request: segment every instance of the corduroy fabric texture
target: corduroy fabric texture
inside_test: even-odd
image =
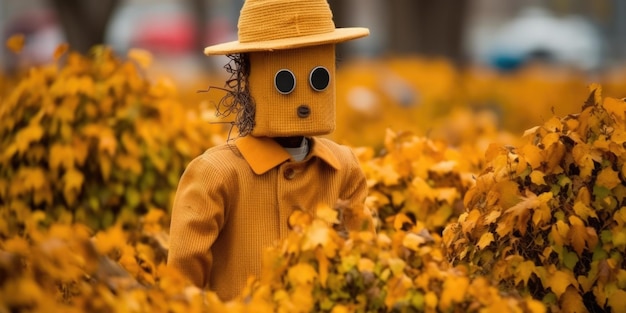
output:
[[[331,133],[335,128],[335,52],[334,45],[323,45],[303,48],[270,52],[258,52],[250,53],[250,62],[251,66],[249,80],[250,92],[255,104],[255,125],[251,135],[259,137],[313,136]],[[289,94],[282,94],[277,91],[274,84],[274,76],[280,69],[287,69],[294,73],[296,80],[295,90]],[[318,66],[323,66],[330,72],[330,84],[324,91],[316,91],[309,85],[309,77],[311,70]],[[297,110],[300,105],[307,105],[310,109],[310,116],[303,118],[298,117]]]
[[[224,144],[210,149],[190,163],[180,181],[173,208],[170,232],[171,236],[168,265],[178,269],[199,287],[214,290],[222,300],[232,299],[240,293],[250,275],[260,275],[263,249],[284,238],[288,231],[288,218],[294,210],[314,210],[320,204],[334,206],[338,199],[348,200],[353,210],[346,215],[345,226],[353,231],[367,225],[372,229],[371,216],[364,209],[363,205],[367,192],[366,180],[355,156],[349,148],[321,138],[311,138],[311,153],[301,162],[292,161],[290,155],[272,139],[247,136],[236,140],[236,146]]]
[[[336,43],[367,36],[370,31],[366,28],[357,27],[345,28],[336,28],[332,19],[332,13],[326,0],[247,0],[244,4],[240,13],[238,24],[238,40],[206,47],[203,52],[208,55],[240,53],[255,51],[266,51],[297,48],[306,46]]]

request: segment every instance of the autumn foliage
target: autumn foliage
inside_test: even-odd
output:
[[[383,122],[375,124],[371,134],[359,131],[362,140],[376,143],[353,147],[368,179],[369,195],[365,204],[376,214],[377,232],[345,232],[337,226],[337,208],[318,207],[314,216],[300,211],[290,217],[291,234],[264,254],[262,276],[250,279],[240,297],[228,302],[220,301],[213,292],[201,291],[165,264],[168,248],[168,209],[180,174],[188,161],[205,149],[226,139],[229,130],[207,122],[208,109],[182,103],[176,86],[166,79],[151,81],[145,73],[152,56],[136,49],[123,58],[100,46],[84,57],[60,46],[53,64],[32,68],[0,93],[0,311],[57,312],[549,312],[621,311],[625,307],[626,273],[623,260],[626,246],[625,178],[626,102],[602,96],[599,85],[593,85],[580,113],[552,118],[516,137],[495,126],[497,117],[481,110],[471,111],[455,106],[482,96],[468,93],[447,94],[460,80],[467,79],[466,87],[478,83],[475,76],[467,78],[441,63],[409,63],[413,66],[445,68],[444,75],[432,80],[402,71],[413,83],[431,88],[435,93],[422,95],[423,107],[406,107],[431,117],[448,111],[447,117],[430,121],[428,137],[407,123],[382,131]],[[338,74],[350,83],[364,83],[373,78],[347,68]],[[396,77],[403,64],[391,62],[389,67],[375,70]],[[12,50],[19,51],[20,38],[8,42]],[[349,122],[360,115],[347,114],[337,120]],[[339,103],[350,87],[339,88]],[[447,104],[435,113],[434,103]],[[401,94],[391,91],[389,100]],[[410,102],[418,98],[396,98]]]
[[[122,60],[105,47],[97,47],[89,57],[71,52],[61,61],[65,48],[61,46],[57,52],[57,62],[47,66],[31,68],[3,100],[0,109],[0,196],[1,219],[0,232],[5,235],[13,233],[20,220],[20,212],[36,209],[45,211],[52,220],[82,222],[94,229],[109,227],[121,216],[131,222],[135,222],[137,217],[154,208],[167,209],[179,177],[189,158],[200,153],[211,144],[211,135],[218,131],[199,117],[199,113],[179,103],[173,83],[165,78],[151,84],[140,67],[147,66],[150,59],[149,53],[136,50],[130,51],[128,60]]]
[[[621,310],[626,309],[626,273],[624,262],[626,242],[626,148],[626,101],[612,98],[602,98],[600,86],[592,85],[589,97],[582,107],[582,112],[561,118],[553,117],[540,126],[527,130],[524,135],[525,143],[517,147],[493,146],[486,153],[488,166],[476,179],[476,185],[465,195],[464,204],[467,211],[445,229],[443,236],[447,256],[453,264],[466,264],[472,273],[488,274],[501,285],[543,300],[546,305],[570,312]]]

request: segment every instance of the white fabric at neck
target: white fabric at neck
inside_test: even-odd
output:
[[[307,155],[309,151],[308,143],[307,139],[303,137],[303,139],[299,147],[293,148],[285,148],[285,149],[292,157],[295,161],[302,161]]]

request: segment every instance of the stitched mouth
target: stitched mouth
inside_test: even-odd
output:
[[[310,115],[311,111],[308,105],[300,105],[297,109],[297,113],[298,117],[302,118],[306,118]]]

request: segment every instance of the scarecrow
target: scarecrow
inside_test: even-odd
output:
[[[331,133],[335,126],[335,44],[368,35],[367,28],[335,28],[327,0],[246,0],[241,11],[238,26],[238,40],[207,47],[203,52],[207,55],[227,55],[232,59],[225,68],[233,76],[227,82],[226,95],[218,105],[218,111],[225,115],[234,114],[239,136],[235,140],[211,148],[191,162],[180,179],[172,210],[168,265],[177,269],[199,287],[214,291],[223,300],[231,300],[240,293],[251,275],[260,276],[262,250],[284,238],[289,230],[288,218],[296,209],[312,213],[321,205],[333,207],[339,201],[344,202],[343,223],[348,230],[373,230],[371,215],[364,206],[367,189],[365,177],[353,152],[349,148],[319,136]]]

